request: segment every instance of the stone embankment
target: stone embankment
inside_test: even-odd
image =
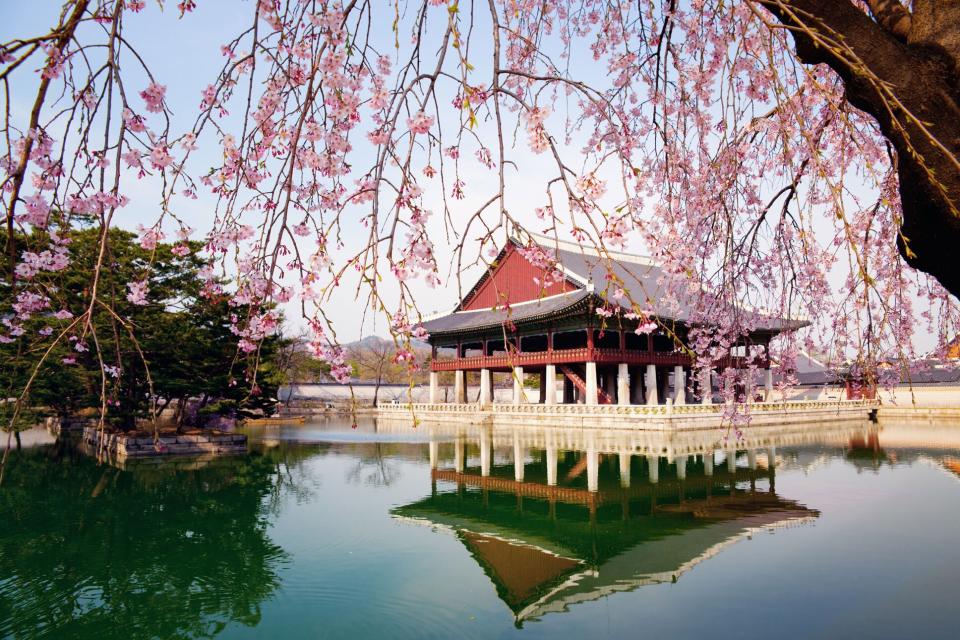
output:
[[[186,433],[161,433],[158,438],[142,432],[130,434],[102,431],[96,427],[88,427],[83,430],[82,442],[95,453],[102,451],[111,457],[121,458],[152,458],[170,456],[185,456],[215,454],[220,455],[243,454],[247,452],[247,435],[241,434],[197,430]]]

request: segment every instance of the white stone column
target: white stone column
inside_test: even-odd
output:
[[[775,447],[772,446],[768,448],[767,454],[768,458],[768,469],[775,469],[776,465],[776,455],[777,455]]]
[[[429,403],[434,404],[439,402],[439,373],[431,370],[429,380]]]
[[[748,465],[751,470],[757,470],[757,460],[756,449],[748,449],[747,451],[748,461]]]
[[[625,488],[629,488],[631,483],[631,454],[626,452],[619,453],[619,460],[620,482],[621,486]]]
[[[429,443],[429,448],[430,468],[435,470],[438,466],[438,442],[435,440],[431,440]]]
[[[649,470],[649,481],[652,483],[658,483],[659,475],[659,460],[658,456],[649,456],[647,458]]]
[[[726,457],[727,469],[729,473],[735,473],[736,469],[736,450],[730,450],[726,452],[727,458]]]
[[[712,476],[714,469],[714,452],[712,450],[704,454],[703,458],[704,466],[704,470],[705,476]]]
[[[465,453],[464,449],[465,445],[464,439],[462,435],[457,435],[454,445],[455,449],[454,459],[455,465],[455,469],[457,473],[463,473],[465,468]]]
[[[514,391],[513,402],[516,406],[525,402],[524,387],[524,371],[522,367],[514,367],[513,372]]]
[[[586,362],[586,376],[585,385],[586,393],[585,404],[590,405],[598,405],[598,392],[597,379],[596,362]]]
[[[654,405],[659,404],[659,401],[657,393],[657,387],[656,366],[652,364],[648,364],[646,368],[646,376],[645,383],[647,391],[646,398],[646,405]]]
[[[590,438],[587,443],[587,464],[588,486],[588,491],[593,492],[598,491],[598,480],[599,458],[594,439]]]
[[[709,405],[713,404],[713,391],[712,384],[713,380],[712,369],[708,369],[701,373],[701,392],[702,396],[701,403],[703,405]]]
[[[524,478],[524,473],[525,451],[521,444],[520,435],[519,431],[514,431],[514,456],[515,478],[516,482],[523,482]]]
[[[772,370],[768,368],[764,370],[764,381],[765,393],[764,400],[767,402],[773,402],[773,377]]]
[[[674,405],[681,405],[685,404],[685,396],[686,378],[684,370],[682,366],[674,366]]]
[[[558,467],[558,452],[556,444],[553,437],[548,434],[546,446],[547,474],[547,482],[548,486],[555,486],[557,483]]]
[[[492,402],[492,396],[491,373],[489,369],[480,369],[480,390],[479,403],[480,407],[485,408],[490,406]]]
[[[678,479],[683,480],[686,478],[687,455],[677,456],[675,460],[677,475]]]
[[[492,452],[492,439],[490,429],[482,429],[480,435],[480,452],[481,474],[485,478],[490,475]]]
[[[630,405],[630,388],[629,369],[627,363],[622,363],[618,365],[617,386],[617,401],[619,405]]]
[[[543,391],[544,397],[544,405],[551,405],[556,404],[556,366],[552,364],[549,364],[545,366],[544,387]]]
[[[466,401],[465,376],[465,371],[461,370],[455,370],[454,393],[454,403],[460,404],[464,404]]]

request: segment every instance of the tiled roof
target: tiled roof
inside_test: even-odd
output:
[[[499,326],[509,319],[514,323],[564,311],[588,297],[595,297],[599,303],[598,293],[606,288],[607,277],[610,272],[621,282],[628,298],[640,305],[642,309],[663,320],[688,321],[693,311],[693,298],[666,300],[666,284],[671,276],[649,258],[610,251],[609,257],[602,257],[592,250],[565,242],[557,243],[550,239],[533,237],[532,240],[555,254],[560,267],[572,284],[581,288],[576,291],[539,300],[514,305],[509,313],[502,309],[488,309],[480,311],[458,311],[425,322],[424,327],[429,333],[458,331]],[[796,329],[808,325],[805,321],[779,318],[756,311],[742,311],[757,317],[757,330],[777,332]],[[470,292],[475,291],[488,275],[488,270]],[[512,239],[512,243],[522,246],[522,241]]]
[[[430,334],[482,329],[499,327],[509,321],[517,324],[551,315],[558,315],[578,308],[591,294],[585,290],[577,290],[571,292],[515,305],[508,310],[503,308],[456,312],[422,322],[424,329]]]

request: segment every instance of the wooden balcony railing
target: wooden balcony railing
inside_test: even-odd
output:
[[[537,366],[584,363],[590,361],[607,364],[617,364],[624,363],[638,365],[653,364],[667,366],[691,366],[693,361],[685,353],[673,352],[622,351],[618,349],[580,348],[524,353],[500,354],[488,356],[471,356],[448,360],[436,360],[431,363],[431,371],[478,370],[482,369],[501,370],[508,370],[514,367]]]

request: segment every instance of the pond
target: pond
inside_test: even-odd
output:
[[[749,430],[737,444],[717,432],[667,435],[567,429],[491,429],[363,422],[353,430],[346,419],[250,429],[251,453],[244,457],[115,466],[99,465],[66,444],[24,438],[25,448],[13,454],[0,498],[0,638],[530,638],[653,636],[688,637],[955,637],[960,568],[960,425],[864,424]]]

